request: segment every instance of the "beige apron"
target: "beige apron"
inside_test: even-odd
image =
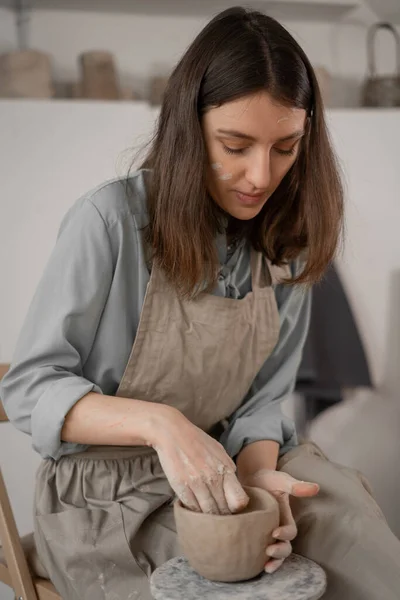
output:
[[[35,540],[40,559],[64,600],[150,600],[148,577],[155,568],[181,552],[177,540],[172,508],[173,492],[165,477],[155,452],[145,447],[128,448],[94,447],[86,452],[64,457],[60,461],[44,460],[37,476]],[[207,431],[234,411],[241,403],[254,378],[276,343],[279,331],[279,318],[272,284],[287,273],[269,265],[264,273],[260,255],[252,254],[252,292],[240,301],[203,294],[198,300],[190,302],[179,299],[159,270],[153,268],[133,349],[117,393],[122,396],[166,403],[177,407],[193,422]],[[287,453],[279,462],[278,468],[301,480],[317,481],[322,489],[316,498],[293,501],[293,510],[300,532],[293,545],[296,551],[317,561],[328,571],[328,589],[323,600],[398,600],[400,596],[400,543],[390,531],[363,478],[355,471],[333,464],[312,444],[305,444]]]
[[[36,489],[36,521],[35,538],[39,556],[55,585],[65,600],[99,600],[103,598],[149,598],[148,577],[155,567],[180,553],[176,537],[171,503],[174,495],[163,473],[156,453],[148,448],[133,448],[93,447],[86,452],[64,457],[56,463],[51,460],[43,461],[38,473]],[[193,423],[207,431],[229,416],[239,407],[261,367],[272,351],[279,337],[280,321],[273,285],[290,274],[289,269],[273,266],[258,253],[251,251],[252,290],[241,301],[202,293],[193,301],[181,300],[158,267],[153,267],[133,348],[116,395],[166,404],[176,407]]]
[[[160,269],[153,269],[146,295],[134,344],[127,366],[116,395],[171,405],[181,411],[192,423],[206,431],[230,415],[239,407],[261,367],[276,345],[279,336],[280,320],[272,283],[276,283],[277,278],[288,276],[287,271],[278,267],[262,268],[267,266],[260,253],[251,252],[252,291],[239,301],[203,293],[194,301],[183,301],[168,283]]]

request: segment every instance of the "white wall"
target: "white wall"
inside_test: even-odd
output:
[[[328,115],[334,141],[344,172],[347,190],[346,213],[346,235],[344,251],[338,263],[340,271],[365,343],[373,380],[377,385],[399,398],[400,333],[398,297],[398,282],[400,271],[400,241],[398,224],[400,217],[400,175],[397,145],[397,140],[400,134],[400,111],[358,110],[354,111],[334,110]]]
[[[132,87],[142,97],[147,95],[148,79],[152,75],[169,71],[184,50],[204,24],[207,19],[191,17],[180,17],[150,16],[126,14],[111,14],[77,11],[38,11],[33,11],[29,31],[30,47],[50,53],[53,58],[53,69],[56,80],[76,80],[78,76],[77,57],[83,50],[106,49],[114,53],[119,66],[123,82]],[[332,106],[357,106],[359,101],[359,88],[366,71],[366,26],[334,22],[316,23],[285,21],[285,25],[302,45],[314,64],[326,67],[336,77],[332,89]],[[0,52],[16,49],[17,45],[13,14],[0,8]],[[384,72],[393,70],[395,63],[393,42],[386,33],[378,37],[378,64]]]
[[[145,103],[94,103],[59,101],[1,101],[0,106],[0,170],[1,192],[0,246],[2,254],[7,257],[2,274],[2,293],[0,297],[0,360],[7,361],[10,357],[18,329],[43,266],[54,242],[60,220],[73,201],[103,180],[125,173],[141,142],[147,141],[154,122],[153,112]]]

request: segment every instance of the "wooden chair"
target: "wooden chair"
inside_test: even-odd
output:
[[[18,600],[62,600],[51,582],[33,575],[29,568],[27,559],[34,546],[32,534],[21,539],[19,535],[2,474],[0,468],[0,545],[0,581],[12,588]],[[0,421],[8,421],[0,399]],[[0,380],[8,370],[8,365],[0,364]]]

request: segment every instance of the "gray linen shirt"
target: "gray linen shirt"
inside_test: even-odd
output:
[[[125,180],[113,180],[96,188],[76,202],[63,219],[56,244],[32,301],[18,340],[10,370],[2,382],[0,392],[7,415],[16,427],[32,436],[34,449],[44,457],[58,459],[63,455],[83,450],[88,446],[62,442],[60,434],[66,414],[78,400],[91,391],[115,396],[134,342],[149,276],[143,244],[143,229],[148,222],[145,179],[150,173],[139,171],[131,176],[128,195]],[[262,367],[241,406],[230,418],[220,441],[233,458],[246,444],[261,440],[273,440],[279,443],[281,455],[298,443],[293,422],[282,414],[281,402],[293,389],[309,322],[310,294],[299,286],[276,285],[275,290],[281,324],[279,340],[272,354]],[[216,240],[221,264],[220,276],[213,294],[240,299],[251,290],[250,251],[248,243],[241,243],[233,252],[228,248],[225,233]],[[292,272],[299,268],[293,263]]]

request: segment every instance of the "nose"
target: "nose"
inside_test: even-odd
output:
[[[246,170],[246,179],[251,186],[256,190],[262,191],[267,190],[270,185],[271,177],[271,171],[270,156],[269,152],[261,151],[256,154],[253,154],[251,158],[249,156],[249,161]]]

